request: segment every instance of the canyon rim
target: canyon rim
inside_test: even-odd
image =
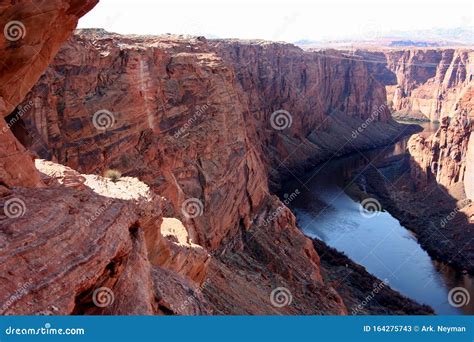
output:
[[[351,190],[358,204],[370,199],[415,233],[420,244],[434,260],[469,278],[474,272],[474,221],[473,50],[469,46],[376,48],[363,46],[350,50],[330,47],[304,49],[294,44],[261,40],[226,39],[172,34],[154,35],[120,34],[100,29],[76,29],[78,19],[94,9],[98,1],[55,0],[51,1],[10,1],[0,4],[0,20],[5,29],[0,41],[0,159],[0,313],[4,315],[260,315],[435,314],[433,307],[410,298],[321,240],[305,236],[290,205],[307,187],[303,181],[291,192],[279,194],[288,179],[296,179],[334,159],[387,146],[410,136],[405,154],[361,171]],[[439,128],[431,134],[422,133],[417,121],[439,121]],[[411,119],[409,124],[394,119]]]

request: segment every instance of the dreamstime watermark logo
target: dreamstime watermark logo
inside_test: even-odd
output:
[[[187,314],[186,311],[187,308],[194,305],[199,305],[197,304],[199,300],[196,294],[200,294],[206,286],[210,285],[210,281],[209,279],[205,279],[203,283],[193,292],[189,293],[185,300],[181,302],[181,305],[177,307],[177,310],[178,314],[185,315]],[[167,283],[162,285],[167,286]]]
[[[0,312],[4,312],[6,310],[14,303],[20,299],[28,293],[29,289],[33,284],[31,279],[29,279],[26,283],[22,284],[20,284],[18,289],[12,294],[2,306],[0,310]]]
[[[38,328],[30,327],[27,328],[23,327],[21,328],[9,326],[9,327],[5,329],[5,334],[8,335],[26,335],[24,336],[31,335],[85,335],[86,332],[84,328],[53,328],[50,323],[45,323],[44,326]]]
[[[463,287],[455,287],[450,290],[448,294],[448,301],[450,305],[457,308],[460,307],[467,305],[470,301],[470,295],[467,289]]]
[[[2,128],[2,133],[4,133],[17,123],[33,106],[33,101],[29,100],[24,106],[18,106],[17,110],[13,118],[9,119],[6,126]]]
[[[113,291],[110,288],[106,287],[101,287],[94,290],[92,298],[94,304],[98,307],[103,308],[112,305],[115,299]]]
[[[292,126],[292,117],[290,113],[287,111],[282,109],[273,112],[270,117],[270,123],[272,127],[276,130],[283,130]]]
[[[204,210],[204,207],[202,202],[197,198],[191,198],[187,199],[182,203],[181,208],[183,215],[187,218],[195,218],[202,215]]]
[[[104,109],[102,109],[94,113],[92,120],[94,127],[99,130],[106,130],[113,127],[115,123],[116,122],[114,113]]]
[[[351,314],[354,315],[358,314],[363,308],[367,306],[369,302],[373,300],[376,295],[389,283],[388,279],[385,279],[379,283],[375,283],[374,282],[372,291],[366,296],[362,302],[358,304],[355,308],[352,309]]]
[[[24,38],[26,34],[26,29],[24,25],[21,21],[13,20],[14,21],[9,21],[4,27],[4,35],[7,40],[14,42]]]
[[[443,229],[448,223],[449,222],[454,219],[458,212],[471,203],[471,200],[469,199],[465,199],[461,202],[460,207],[457,207],[453,210],[445,217],[441,219],[440,224],[440,225]]]
[[[369,218],[371,218],[379,215],[382,210],[382,207],[380,203],[377,199],[373,198],[365,198],[361,203],[359,210],[362,216]]]
[[[371,114],[357,129],[352,131],[352,133],[351,138],[355,139],[374,121],[386,110],[387,106],[384,104],[376,108]]]
[[[356,38],[364,40],[374,40],[379,38],[381,33],[381,28],[378,22],[371,20],[367,21],[365,21],[358,26],[357,32],[357,36]]]
[[[86,222],[87,226],[91,226],[94,221],[101,216],[114,201],[114,199],[112,198],[108,198],[104,203],[104,204],[99,207],[94,213],[92,216],[87,219],[86,218]]]
[[[283,198],[283,204],[285,204],[278,207],[278,208],[269,214],[263,222],[264,226],[268,226],[271,222],[275,220],[279,217],[285,212],[286,208],[300,193],[299,189],[296,189],[293,193],[289,194],[284,194]]]
[[[204,106],[196,106],[194,115],[189,119],[187,121],[183,126],[178,129],[174,135],[174,138],[177,139],[181,137],[207,110],[210,106],[207,104],[202,105]]]
[[[284,287],[278,287],[274,289],[273,289],[270,295],[270,301],[272,305],[276,307],[281,308],[285,306],[291,305],[293,298],[291,293],[290,290]]]
[[[5,215],[10,218],[18,218],[23,216],[26,212],[26,206],[25,202],[21,199],[16,197],[10,199],[5,202],[3,210]]]

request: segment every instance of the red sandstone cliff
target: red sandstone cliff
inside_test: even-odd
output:
[[[328,156],[389,141],[400,134],[400,127],[389,118],[382,84],[369,78],[368,66],[362,61],[341,61],[305,53],[291,46],[232,42],[207,42],[204,38],[118,36],[99,31],[86,31],[72,38],[61,50],[29,95],[17,106],[81,14],[94,4],[86,3],[82,11],[74,1],[62,1],[39,7],[39,12],[57,13],[57,20],[71,23],[59,31],[57,21],[40,22],[36,29],[37,40],[43,34],[47,56],[37,66],[24,50],[28,41],[2,46],[1,52],[7,59],[17,52],[14,73],[28,81],[22,85],[5,82],[0,88],[2,97],[10,102],[2,114],[6,117],[5,144],[0,159],[3,164],[1,195],[3,214],[0,218],[1,274],[9,275],[2,279],[0,294],[1,313],[174,314],[242,313],[247,314],[344,314],[346,308],[340,296],[321,276],[319,257],[312,244],[296,227],[294,215],[268,190],[268,173],[281,174],[274,166],[292,167],[311,159],[322,160]],[[291,292],[294,304],[282,308],[272,305],[269,294],[277,287],[285,287]],[[271,125],[272,112],[280,109],[290,111],[292,124],[284,131]],[[59,164],[41,161],[34,168],[31,159],[14,135],[30,150]],[[118,180],[109,180],[96,175],[113,167],[128,175]],[[353,130],[370,118],[374,135],[366,131],[354,135]],[[33,9],[25,5],[24,11],[15,10],[16,18],[26,22]],[[95,291],[108,288],[101,298],[109,304],[103,307],[93,301]],[[246,51],[251,65],[242,65],[235,51]],[[19,211],[8,212],[12,199],[20,203]],[[12,157],[13,151],[21,151],[18,157]]]
[[[351,129],[373,115],[372,135],[378,123],[385,123],[381,128],[392,128],[384,134],[385,142],[399,133],[384,103],[385,93],[382,85],[369,77],[366,65],[360,61],[343,61],[305,52],[291,45],[232,41],[207,42],[204,38],[121,36],[93,30],[83,30],[65,45],[23,104],[32,103],[32,110],[22,118],[28,134],[23,141],[32,151],[84,172],[100,173],[109,168],[118,168],[122,173],[139,177],[170,202],[171,214],[183,219],[195,241],[211,250],[218,249],[224,240],[233,238],[241,228],[249,229],[268,197],[267,173],[302,162],[311,157],[322,160],[331,155],[365,147],[360,136],[351,140]],[[203,215],[190,219],[183,215],[181,208],[187,198],[197,198],[203,203]],[[271,114],[279,109],[288,110],[288,129],[274,129]],[[110,125],[102,130],[94,126],[94,115],[102,110]],[[337,120],[345,121],[346,135],[331,133]]]
[[[259,155],[252,149],[245,124],[237,114],[243,112],[243,105],[234,94],[229,96],[221,91],[234,82],[232,72],[212,53],[187,54],[189,41],[170,41],[155,49],[152,42],[143,43],[141,51],[136,44],[127,51],[105,44],[105,51],[83,49],[85,59],[74,50],[65,68],[76,74],[91,68],[85,61],[104,63],[107,73],[91,74],[91,83],[82,73],[73,86],[86,93],[70,97],[65,92],[62,97],[49,96],[48,90],[57,91],[54,85],[46,89],[46,102],[54,101],[57,117],[47,116],[40,97],[15,110],[7,119],[8,124],[25,145],[35,150],[40,142],[24,124],[30,117],[43,124],[40,131],[57,140],[55,133],[70,140],[60,142],[59,146],[71,147],[77,156],[65,149],[63,162],[80,169],[98,172],[112,166],[140,177],[166,197],[164,205],[166,214],[183,217],[187,230],[176,220],[162,219],[161,204],[155,201],[153,192],[133,194],[145,185],[128,185],[126,178],[116,183],[94,176],[81,175],[72,170],[62,171],[62,165],[47,164],[49,169],[38,163],[43,179],[41,189],[12,188],[6,182],[2,195],[2,273],[10,276],[2,282],[1,300],[3,313],[106,313],[123,314],[235,312],[242,309],[247,313],[345,313],[341,298],[323,282],[318,267],[319,259],[310,242],[296,229],[293,215],[273,196],[267,192],[266,177]],[[207,124],[182,131],[183,136],[161,135],[182,111],[190,116],[180,118],[185,125],[199,107],[209,109]],[[105,107],[117,116],[117,131],[100,131],[91,124],[91,114]],[[270,292],[277,284],[291,289],[296,305],[281,310],[271,305]],[[91,300],[95,291],[104,287],[111,290],[114,301],[105,308],[94,306]],[[194,195],[203,202],[202,215],[186,214],[181,207],[183,202]],[[21,205],[19,217],[8,212],[10,200],[19,200]],[[241,234],[261,247],[256,250],[242,248]],[[66,179],[71,174],[86,181],[71,187]],[[211,260],[207,251],[197,244],[202,244],[215,253],[209,274],[206,267]],[[277,210],[280,214],[278,220],[263,224],[267,216]],[[230,275],[241,285],[237,292],[228,284]],[[155,98],[153,88],[155,80],[164,98]],[[165,51],[179,44],[185,50],[170,54]],[[211,308],[201,293],[213,288],[206,296],[213,298]],[[248,290],[254,293],[255,305],[248,305]],[[240,251],[239,258],[223,251],[235,248]],[[99,147],[84,143],[95,136]],[[228,258],[244,261],[242,265],[233,265]],[[94,217],[93,224],[84,223],[84,217]],[[24,267],[15,266],[20,254]],[[201,138],[185,139],[191,133],[195,133]],[[84,113],[84,126],[80,127],[80,113]],[[66,258],[72,243],[75,253]],[[56,152],[54,146],[45,146],[46,151]],[[90,98],[91,108],[82,101]],[[117,82],[116,76],[124,78],[124,83]],[[49,254],[40,253],[43,248],[49,249]],[[154,76],[171,75],[161,80]],[[148,64],[156,58],[157,65]],[[214,298],[217,292],[224,298]],[[91,100],[90,91],[97,97]],[[22,284],[19,295],[16,287]],[[155,112],[157,106],[164,111]]]
[[[9,29],[0,38],[1,73],[0,110],[6,121],[2,120],[0,135],[0,241],[1,249],[0,314],[64,314],[79,313],[166,314],[170,312],[194,314],[211,313],[199,289],[206,273],[209,256],[205,250],[183,239],[183,232],[178,234],[161,215],[161,197],[155,195],[144,183],[132,178],[123,178],[116,183],[98,176],[84,175],[63,166],[43,161],[33,164],[32,156],[15,137],[26,138],[20,119],[33,108],[30,102],[10,114],[33,85],[76,25],[78,18],[93,7],[97,1],[58,1],[38,2],[20,1],[12,4],[2,3],[0,10],[2,20]],[[147,245],[160,245],[159,254],[148,254]],[[167,278],[167,285],[163,286],[162,280]],[[99,306],[91,302],[98,299]],[[181,307],[185,300],[188,305]]]
[[[376,171],[370,169],[362,175],[367,182],[367,190],[381,200],[382,205],[404,225],[415,232],[420,243],[433,257],[451,265],[459,271],[474,273],[472,261],[474,257],[474,230],[473,179],[474,175],[473,162],[474,157],[473,138],[473,109],[474,102],[472,86],[457,103],[458,110],[450,115],[442,118],[439,128],[435,133],[430,135],[422,133],[413,135],[408,142],[408,154],[377,165]]]
[[[248,98],[248,113],[246,119],[254,122],[262,151],[272,179],[277,180],[279,176],[291,173],[296,174],[306,166],[359,149],[366,149],[389,143],[401,135],[400,127],[390,117],[390,112],[386,102],[386,93],[382,83],[372,77],[371,64],[357,58],[346,58],[343,52],[335,50],[327,50],[315,52],[304,51],[294,45],[259,41],[218,40],[209,42],[234,67],[238,81]],[[285,115],[280,115],[282,126],[287,128],[279,130],[268,124],[272,122],[272,114],[280,110],[287,110],[291,119],[287,121]],[[357,130],[370,123],[370,130]],[[408,134],[411,128],[407,128],[402,134]]]
[[[473,77],[474,53],[472,49],[465,48],[449,49],[441,48],[437,49],[417,48],[399,50],[393,49],[376,52],[370,52],[358,51],[358,53],[372,63],[371,69],[376,78],[386,86],[387,94],[387,100],[397,116],[410,118],[427,119],[434,121],[440,120],[444,117],[451,116],[460,109],[460,103],[467,92],[472,92],[474,81]]]
[[[51,1],[42,1],[36,4],[29,1],[3,1],[0,5],[0,21],[4,28],[4,33],[0,37],[0,117],[4,117],[12,112],[13,110],[35,83],[63,43],[69,36],[77,24],[78,19],[95,5],[99,0],[88,0],[84,1],[72,0],[55,0]],[[0,120],[0,184],[30,186],[40,186],[39,176],[34,167],[31,155],[13,136],[3,120]]]

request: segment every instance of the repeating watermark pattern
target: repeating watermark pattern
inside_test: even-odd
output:
[[[86,222],[87,226],[91,226],[94,221],[101,216],[114,201],[114,199],[112,198],[108,198],[103,205],[102,205],[96,210],[92,216],[87,219],[86,218]]]
[[[290,113],[287,111],[282,109],[273,112],[270,117],[270,123],[273,129],[278,130],[283,130],[288,128],[291,127],[292,123],[292,117]]]
[[[364,300],[351,310],[351,315],[356,315],[372,301],[378,293],[380,293],[384,287],[388,285],[389,282],[388,279],[385,279],[379,283],[375,283],[374,282],[372,291],[364,298]]]
[[[4,205],[4,213],[7,217],[12,218],[19,218],[23,216],[26,212],[26,205],[25,203],[22,199],[15,197],[6,201]]]
[[[182,203],[181,208],[182,212],[185,217],[189,219],[191,218],[195,218],[202,215],[204,211],[204,207],[202,201],[197,198],[188,198]]]
[[[101,287],[94,290],[92,298],[94,304],[98,307],[103,308],[112,305],[115,299],[113,291],[110,288],[106,287]]]
[[[452,306],[458,308],[467,305],[470,301],[470,296],[469,292],[466,288],[462,287],[455,287],[450,290],[448,294],[448,303]]]
[[[9,119],[6,126],[4,126],[1,133],[5,133],[6,132],[10,129],[33,107],[33,101],[29,100],[24,106],[18,106],[15,116],[13,118]]]
[[[25,26],[21,21],[13,20],[14,21],[9,21],[4,27],[4,35],[7,40],[14,42],[24,38],[26,35],[26,30]]]
[[[195,112],[191,118],[181,127],[180,127],[174,135],[174,138],[177,139],[181,137],[201,116],[206,112],[209,107],[208,103],[203,105],[201,106],[196,106],[195,111]]]
[[[382,210],[382,207],[380,203],[377,199],[373,198],[365,198],[361,203],[359,210],[362,216],[369,218],[371,218],[379,215]]]
[[[22,284],[20,284],[18,289],[12,294],[2,306],[0,310],[0,312],[3,312],[9,308],[12,304],[20,299],[28,293],[29,288],[33,285],[32,283],[32,279],[29,279],[26,283]]]
[[[268,226],[271,222],[277,219],[284,213],[287,207],[300,193],[299,189],[296,189],[293,193],[289,194],[284,194],[283,197],[283,203],[284,205],[279,206],[276,210],[269,214],[263,222],[264,226]]]
[[[365,21],[358,26],[358,30],[357,37],[359,39],[370,40],[374,40],[380,37],[381,32],[381,28],[378,22],[369,20],[370,21]]]
[[[177,311],[179,314],[186,315],[186,311],[185,313],[186,308],[192,305],[194,305],[198,303],[198,298],[197,300],[196,294],[198,294],[202,293],[203,289],[210,284],[210,280],[209,279],[205,279],[205,281],[197,288],[195,293],[192,293],[187,296],[185,300],[180,303],[182,304],[177,307]]]
[[[384,104],[382,104],[373,111],[372,112],[370,116],[356,129],[352,131],[351,138],[355,139],[374,121],[386,110],[387,106]]]
[[[459,207],[457,207],[452,211],[445,217],[440,221],[440,226],[443,228],[452,220],[454,219],[458,212],[471,203],[471,200],[469,199],[464,199],[461,203]]]
[[[116,121],[114,113],[111,112],[105,109],[102,109],[94,113],[92,120],[93,124],[96,129],[104,131],[105,130],[112,128],[115,124]]]
[[[274,289],[273,289],[270,295],[270,301],[273,306],[280,308],[291,305],[293,298],[291,293],[290,290],[284,287],[278,287]]]

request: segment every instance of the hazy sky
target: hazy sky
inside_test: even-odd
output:
[[[292,42],[301,39],[329,39],[366,37],[373,38],[393,30],[410,31],[419,29],[448,28],[473,25],[473,2],[468,0],[454,1],[405,0],[371,1],[282,1],[252,0],[230,1],[136,0],[100,0],[99,4],[79,21],[79,27],[84,28],[91,27],[100,28],[119,33],[156,34],[171,33],[240,38],[257,38]]]

